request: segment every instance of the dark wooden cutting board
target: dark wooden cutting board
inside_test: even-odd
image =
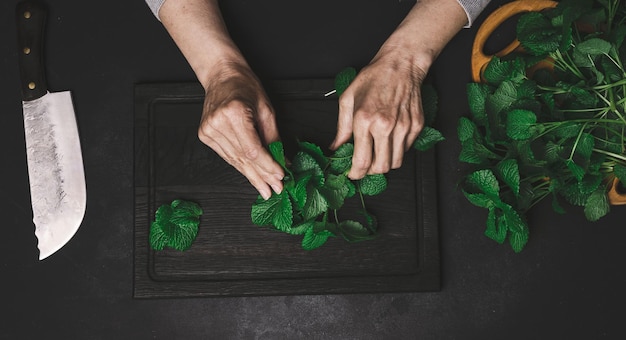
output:
[[[246,179],[196,138],[203,102],[203,90],[197,83],[151,83],[135,85],[135,183],[134,298],[218,296],[238,296],[437,291],[440,287],[439,252],[436,198],[435,157],[433,151],[423,152],[409,151],[401,168],[388,173],[388,188],[382,195],[366,198],[367,208],[378,217],[380,235],[377,239],[356,243],[348,243],[340,238],[332,238],[320,248],[310,251],[301,250],[301,236],[289,235],[251,224],[250,208],[258,195]],[[277,121],[287,155],[293,155],[296,139],[313,142],[324,148],[329,145],[335,135],[338,106],[336,96],[323,96],[335,87],[331,79],[277,80],[266,85],[277,114]],[[156,208],[175,199],[183,199],[198,202],[203,210],[198,235],[191,248],[183,252],[174,250],[152,251],[149,246],[149,228]],[[354,198],[346,203],[346,211],[356,210],[358,202]]]

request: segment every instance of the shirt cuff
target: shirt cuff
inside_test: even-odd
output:
[[[473,22],[480,14],[488,4],[490,0],[457,0],[466,13],[468,20],[467,24],[466,24],[465,28],[469,28],[472,26]]]
[[[145,0],[149,7],[152,12],[156,18],[160,21],[160,19],[158,13],[161,6],[162,6],[165,1],[166,0]]]

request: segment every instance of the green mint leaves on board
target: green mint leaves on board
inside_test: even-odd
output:
[[[167,247],[175,249],[180,251],[184,251],[190,248],[197,235],[199,222],[203,211],[197,203],[183,200],[175,200],[168,204],[160,206],[155,213],[155,217],[150,226],[149,240],[151,248],[155,250],[162,250]]]
[[[485,235],[499,243],[507,241],[515,252],[520,252],[528,242],[529,230],[526,212],[543,199],[550,199],[555,212],[564,213],[564,203],[582,207],[584,215],[589,221],[597,221],[610,211],[606,193],[613,178],[626,179],[626,48],[626,11],[624,3],[616,0],[561,0],[555,8],[520,15],[515,33],[525,52],[492,58],[484,70],[483,82],[467,84],[469,116],[460,118],[457,128],[461,149],[459,160],[470,165],[470,173],[463,178],[462,191],[470,203],[487,210]],[[552,67],[539,67],[545,62]]]
[[[383,174],[369,175],[359,180],[352,181],[346,176],[350,169],[353,147],[351,143],[343,144],[329,156],[325,155],[320,147],[310,142],[299,142],[297,152],[288,166],[284,160],[285,156],[281,141],[271,143],[268,147],[273,157],[285,170],[284,189],[280,194],[274,193],[267,201],[259,196],[252,206],[251,213],[252,223],[261,226],[270,226],[279,231],[294,235],[302,235],[302,249],[311,250],[320,247],[331,237],[341,237],[350,243],[372,239],[377,236],[375,218],[366,209],[364,195],[374,196],[382,193],[387,188],[387,179]],[[362,221],[342,220],[338,219],[338,212],[343,206],[345,201],[355,196],[360,197]]]
[[[331,238],[339,237],[350,243],[374,239],[378,236],[378,220],[367,208],[365,202],[367,196],[377,196],[387,189],[387,177],[383,174],[367,175],[359,180],[351,180],[347,176],[352,164],[354,145],[347,142],[328,155],[316,144],[309,142],[298,142],[298,150],[288,165],[282,142],[278,141],[268,145],[269,152],[276,161],[285,170],[284,189],[280,194],[274,193],[265,201],[260,195],[251,207],[251,221],[258,226],[269,227],[281,232],[302,237],[301,246],[303,250],[311,250],[321,247]],[[430,149],[437,143],[445,139],[441,133],[432,127],[437,113],[438,100],[435,88],[427,84],[422,87],[422,102],[426,125],[412,146],[417,150],[422,151]],[[348,67],[337,73],[334,81],[335,89],[325,95],[335,93],[339,96],[346,90],[357,74],[356,68]],[[360,203],[359,219],[340,219],[340,212],[347,199],[358,199]]]

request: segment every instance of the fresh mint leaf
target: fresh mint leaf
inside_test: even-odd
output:
[[[563,38],[562,30],[554,27],[549,19],[544,14],[537,12],[529,12],[520,16],[516,29],[516,36],[526,51],[533,55],[540,56],[547,55],[555,51],[561,46]]]
[[[324,197],[328,203],[329,209],[339,209],[344,203],[345,198],[347,197],[350,191],[348,184],[349,180],[345,175],[338,175],[328,174],[324,186],[320,190],[320,192]]]
[[[565,162],[566,165],[576,179],[580,182],[583,178],[585,174],[585,170],[571,159],[567,159]]]
[[[487,227],[485,231],[485,235],[500,244],[501,244],[505,241],[507,234],[507,227],[504,219],[497,215],[496,208],[490,207],[488,211],[488,215],[486,223]]]
[[[387,180],[384,174],[371,174],[367,175],[358,181],[359,185],[357,186],[362,194],[367,195],[373,196],[382,193],[387,187]]]
[[[616,164],[613,169],[613,171],[615,175],[622,183],[626,183],[626,166],[618,164]]]
[[[302,248],[305,250],[312,250],[318,248],[327,242],[328,238],[334,236],[329,230],[324,230],[318,233],[314,232],[314,228],[309,228],[305,233],[302,242]],[[316,222],[317,225],[321,222]]]
[[[469,119],[465,117],[460,117],[457,127],[457,131],[458,137],[461,142],[465,142],[470,140],[474,138],[475,133],[477,129],[476,124]]]
[[[582,156],[585,160],[589,160],[593,152],[595,145],[595,138],[589,133],[583,133],[578,141],[576,148],[576,153]]]
[[[596,56],[603,54],[608,54],[613,46],[607,41],[600,38],[591,38],[579,43],[575,46],[574,50],[584,55]]]
[[[354,145],[351,143],[345,143],[340,145],[330,158],[330,167],[332,171],[336,174],[341,174],[346,173],[350,170],[352,163],[352,157],[354,149]]]
[[[319,186],[323,185],[324,179],[324,173],[321,166],[315,158],[309,154],[303,151],[298,151],[294,157],[292,161],[291,167],[293,174],[302,174],[309,173],[313,176],[311,180],[314,184]]]
[[[593,222],[598,220],[602,217],[609,213],[610,207],[607,196],[606,192],[603,188],[599,188],[592,193],[589,197],[585,203],[584,208],[584,212],[585,216],[588,220]]]
[[[355,68],[351,67],[346,67],[337,74],[334,81],[335,89],[338,96],[340,96],[347,88],[356,76],[357,73]]]
[[[464,190],[462,192],[469,202],[476,206],[483,208],[492,209],[495,205],[495,204],[492,198],[493,197],[483,193],[470,193]]]
[[[482,125],[486,123],[487,119],[486,108],[486,100],[489,94],[490,94],[494,91],[489,85],[482,83],[469,83],[467,86],[467,93],[469,108],[472,115],[473,120]]]
[[[351,220],[347,220],[342,222],[338,224],[338,229],[345,240],[349,242],[358,242],[366,240],[370,240],[376,237],[376,234],[371,234],[369,230],[363,226],[360,222]]]
[[[286,163],[283,146],[282,142],[278,141],[277,141],[270,143],[268,146],[270,153],[275,161],[284,168],[286,168]]]
[[[499,197],[499,193],[500,189],[498,181],[496,177],[492,171],[488,169],[482,169],[484,170],[479,170],[472,173],[467,177],[467,182],[472,185],[477,189],[488,195],[493,199],[495,197]]]
[[[307,188],[307,195],[306,202],[302,210],[302,212],[304,219],[310,219],[315,218],[324,212],[329,208],[328,203],[324,197],[320,192],[318,187],[309,184]]]
[[[163,205],[159,207],[155,213],[155,218],[150,227],[149,237],[151,248],[155,250],[163,250],[166,246],[180,251],[184,251],[190,248],[197,235],[200,215],[202,215],[202,210],[197,203],[183,200],[174,200],[168,205]]]
[[[273,226],[277,229],[283,231],[288,230],[292,225],[293,221],[292,204],[288,194],[284,191],[279,194],[275,193],[265,201],[260,195],[252,207],[251,215],[253,223],[260,226],[265,226],[269,225]]]
[[[307,194],[307,187],[310,180],[312,176],[311,174],[305,174],[297,179],[294,186],[290,187],[285,187],[292,199],[295,204],[295,208],[301,210],[304,206],[306,202]]]
[[[308,154],[313,157],[319,166],[323,169],[328,165],[328,159],[324,154],[320,147],[313,143],[309,142],[298,142],[300,150]]]
[[[515,159],[507,159],[500,162],[496,165],[496,169],[500,178],[505,183],[511,188],[515,196],[519,196],[520,186],[520,174],[518,164]]]
[[[493,113],[492,117],[496,117],[498,115],[502,112],[507,110],[510,106],[518,100],[518,95],[517,91],[516,84],[508,80],[504,80],[498,87],[493,94],[488,96],[486,101],[486,105],[488,114]]]
[[[507,81],[512,81],[516,83],[525,78],[525,66],[522,59],[517,58],[513,60],[503,60],[495,55],[487,65],[483,73],[483,77],[489,84],[500,83]]]
[[[285,230],[286,233],[293,235],[301,235],[306,234],[307,230],[312,229],[315,223],[315,220],[307,220],[302,222],[301,222]]]
[[[527,229],[526,229],[522,232],[520,232],[509,230],[509,242],[513,250],[517,253],[521,252],[526,245],[528,241],[529,237],[529,234]]]
[[[537,118],[534,112],[526,110],[514,110],[507,113],[506,127],[507,135],[511,138],[515,140],[522,140],[529,139],[533,137],[535,133],[534,125],[536,124]]]
[[[424,126],[424,127],[413,144],[414,148],[420,151],[425,151],[433,147],[437,143],[445,140],[441,132],[433,128],[428,126]]]

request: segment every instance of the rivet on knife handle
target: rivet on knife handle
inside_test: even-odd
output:
[[[46,17],[46,9],[40,2],[31,0],[26,0],[18,3],[16,10],[17,40],[18,44],[18,58],[21,82],[22,100],[27,101],[34,100],[46,94],[48,90],[46,82],[43,55],[43,40]]]

